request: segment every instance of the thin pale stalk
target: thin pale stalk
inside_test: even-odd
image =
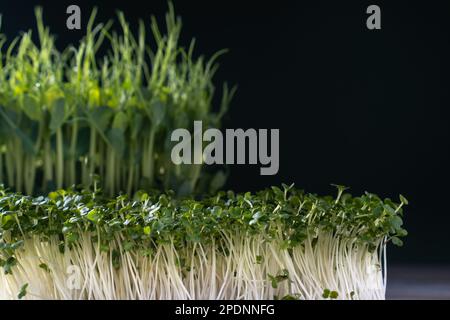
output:
[[[78,122],[74,121],[72,125],[71,143],[70,148],[70,165],[69,169],[70,173],[70,184],[73,185],[77,183],[76,170],[76,165],[77,161],[76,156],[77,143],[78,135]]]
[[[58,189],[59,189],[63,188],[64,178],[64,154],[63,135],[62,130],[63,129],[59,128],[56,131],[56,184]]]
[[[90,137],[89,164],[89,176],[87,180],[92,181],[94,173],[95,173],[96,157],[97,148],[96,129],[92,126],[90,130]]]

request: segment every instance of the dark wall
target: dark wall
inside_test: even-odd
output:
[[[239,191],[255,190],[283,182],[295,182],[297,186],[316,193],[334,192],[329,183],[351,185],[353,194],[360,194],[366,190],[396,199],[400,192],[412,203],[406,211],[406,225],[410,234],[403,249],[390,248],[393,261],[428,263],[450,262],[450,214],[444,202],[448,200],[450,143],[449,117],[450,97],[450,3],[430,1],[420,3],[411,1],[338,1],[315,1],[311,3],[300,1],[174,1],[177,13],[183,17],[185,44],[194,35],[197,39],[197,52],[208,54],[225,47],[231,51],[221,59],[221,68],[217,76],[217,84],[225,80],[240,86],[226,122],[226,128],[280,128],[280,170],[277,176],[259,176],[259,166],[232,166],[228,187]],[[147,19],[152,14],[162,17],[167,7],[165,1],[31,1],[0,1],[0,10],[3,14],[2,31],[12,38],[18,31],[34,27],[33,7],[37,4],[43,5],[45,20],[58,36],[58,44],[62,47],[81,38],[83,31],[70,31],[65,28],[65,8],[71,4],[81,5],[84,27],[91,8],[99,6],[99,20],[106,20],[114,16],[116,9],[123,10],[130,21],[136,22],[138,18]],[[370,31],[366,28],[366,9],[369,4],[379,4],[382,11],[382,30]]]

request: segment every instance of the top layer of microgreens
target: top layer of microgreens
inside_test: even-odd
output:
[[[200,166],[175,166],[170,160],[170,134],[174,128],[191,128],[194,119],[203,121],[204,125],[217,127],[234,91],[224,88],[220,111],[212,113],[213,88],[212,79],[217,67],[215,60],[223,51],[219,52],[207,61],[204,57],[193,58],[194,40],[186,50],[179,45],[181,22],[175,15],[171,4],[166,19],[166,31],[162,32],[154,17],[151,22],[152,45],[148,44],[145,25],[142,21],[136,38],[122,14],[117,15],[122,32],[111,32],[111,23],[94,25],[95,10],[88,23],[85,38],[76,46],[71,46],[61,52],[56,49],[54,38],[43,22],[41,9],[36,10],[39,43],[34,43],[31,31],[24,33],[13,41],[5,50],[0,50],[0,182],[15,190],[32,194],[79,184],[86,186],[91,183],[94,175],[102,175],[105,189],[111,196],[121,191],[131,193],[142,188],[174,189],[188,194],[197,188],[205,174],[200,175]],[[0,34],[0,49],[4,49],[6,38]],[[100,46],[108,52],[104,57],[97,54]],[[223,179],[219,176],[216,183]]]
[[[382,200],[376,195],[368,193],[356,198],[344,192],[345,188],[338,186],[338,197],[313,195],[283,184],[283,190],[277,187],[253,194],[249,193],[239,194],[220,192],[215,196],[199,201],[191,199],[176,200],[169,194],[157,194],[137,193],[134,199],[130,199],[125,194],[114,199],[105,198],[100,191],[87,190],[80,193],[63,190],[51,193],[46,197],[35,198],[7,192],[0,188],[0,256],[3,266],[9,268],[14,264],[13,251],[20,247],[24,239],[38,235],[43,242],[47,239],[59,239],[62,251],[78,241],[80,233],[90,231],[98,244],[108,252],[110,242],[120,233],[124,250],[138,249],[148,253],[159,244],[169,241],[177,247],[184,247],[194,243],[206,244],[213,240],[219,243],[225,234],[261,235],[269,241],[281,241],[286,249],[301,245],[307,236],[315,238],[322,232],[332,232],[336,238],[348,238],[368,247],[372,251],[383,241],[392,240],[395,245],[402,245],[400,238],[408,233],[402,228],[402,208],[408,201],[400,195],[400,205],[388,199]]]

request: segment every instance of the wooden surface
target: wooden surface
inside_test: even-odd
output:
[[[386,298],[389,299],[421,300],[438,299],[450,300],[450,266],[388,266],[388,277]]]

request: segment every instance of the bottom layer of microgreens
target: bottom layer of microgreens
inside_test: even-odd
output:
[[[308,194],[284,184],[282,189],[276,187],[253,194],[220,193],[215,196],[200,200],[172,198],[171,194],[157,194],[137,193],[132,200],[125,195],[112,199],[105,198],[99,190],[74,191],[70,190],[53,192],[46,197],[35,198],[7,192],[0,187],[0,264],[3,268],[0,277],[0,298],[57,299],[383,299],[385,295],[386,279],[385,249],[388,241],[401,246],[401,237],[407,234],[402,227],[402,206],[408,202],[400,195],[400,205],[368,193],[354,198],[339,185],[337,197]]]

